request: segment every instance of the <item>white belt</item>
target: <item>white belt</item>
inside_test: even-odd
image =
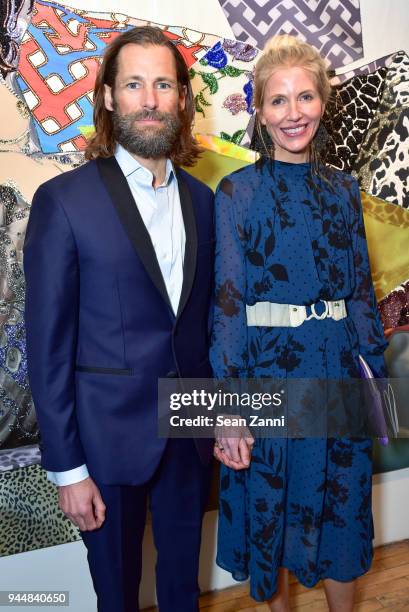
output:
[[[335,301],[330,301],[320,300],[325,307],[325,309],[322,314],[317,314],[315,308],[318,303],[310,305],[311,314],[307,316],[307,307],[301,305],[283,304],[268,302],[258,302],[251,306],[246,304],[247,324],[249,326],[288,327],[297,327],[303,324],[304,322],[314,318],[318,320],[322,320],[328,317],[338,321],[347,317],[345,301],[342,299]]]

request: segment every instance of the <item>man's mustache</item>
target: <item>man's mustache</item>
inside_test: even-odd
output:
[[[142,110],[144,111],[139,111],[127,114],[127,116],[130,120],[137,121],[144,120],[161,121],[165,121],[172,113],[167,113],[154,110]]]

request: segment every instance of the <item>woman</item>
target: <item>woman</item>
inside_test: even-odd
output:
[[[384,375],[383,352],[386,346],[372,286],[358,185],[351,176],[328,168],[318,160],[317,134],[330,90],[325,64],[314,48],[288,35],[272,38],[258,61],[255,74],[256,127],[263,149],[262,160],[222,179],[216,196],[216,224],[217,238],[215,323],[211,359],[216,377],[253,377],[334,379],[359,377],[359,353],[379,376]],[[240,581],[251,575],[251,594],[257,601],[269,601],[271,610],[288,610],[288,570],[292,571],[304,586],[313,586],[322,578],[331,612],[352,611],[355,579],[369,569],[372,560],[371,467],[372,440],[343,438],[259,439],[254,442],[247,431],[240,441],[221,435],[216,444],[215,455],[222,463],[219,524],[218,563]]]

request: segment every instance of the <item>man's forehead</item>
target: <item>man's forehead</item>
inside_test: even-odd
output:
[[[118,70],[123,73],[130,73],[135,74],[138,70],[143,71],[148,69],[149,72],[156,71],[161,72],[165,69],[169,76],[176,76],[176,66],[174,57],[170,49],[166,46],[154,45],[143,45],[132,43],[128,43],[119,51],[118,58]]]

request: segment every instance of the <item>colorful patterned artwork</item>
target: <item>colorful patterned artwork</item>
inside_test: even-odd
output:
[[[382,97],[367,132],[353,169],[353,174],[358,178],[361,188],[371,194],[405,208],[409,208],[409,154],[408,146],[409,132],[409,56],[404,52],[399,52],[394,55],[392,62],[388,68]]]
[[[64,517],[58,509],[55,486],[47,482],[45,472],[39,467],[40,458],[36,417],[28,382],[24,318],[25,286],[22,265],[22,250],[32,196],[38,185],[72,166],[66,163],[66,156],[37,156],[32,153],[33,128],[27,107],[12,88],[16,73],[11,69],[4,82],[0,77],[0,106],[2,118],[0,122],[0,511],[0,555],[7,555],[72,541],[78,538],[78,532]]]
[[[0,71],[7,81],[0,83],[0,255],[0,506],[2,510],[0,556],[53,545],[78,539],[78,533],[58,510],[55,486],[48,482],[41,468],[34,409],[28,385],[23,320],[24,284],[22,273],[22,247],[32,194],[40,183],[82,162],[87,138],[92,131],[93,89],[96,74],[106,45],[122,32],[136,25],[157,25],[177,45],[190,69],[196,104],[195,132],[204,152],[197,166],[189,171],[215,188],[222,176],[255,160],[256,154],[242,147],[249,144],[249,126],[253,120],[253,72],[259,51],[268,37],[281,31],[296,34],[318,47],[334,68],[340,70],[363,55],[359,0],[217,0],[197,10],[214,12],[215,35],[184,27],[183,13],[175,2],[174,21],[159,24],[163,7],[161,2],[149,12],[139,13],[143,3],[121,3],[112,2],[112,10],[98,0],[74,0],[75,9],[68,0],[1,0],[0,5]],[[408,265],[405,247],[407,212],[379,199],[362,195],[376,288],[385,325],[402,326],[409,316],[407,271]],[[408,87],[395,63],[389,74],[389,115],[406,121],[404,91]],[[391,64],[388,56],[335,77],[337,83]],[[395,134],[397,124],[386,120],[384,111],[377,129],[380,135]],[[236,41],[220,28],[221,5],[234,30]],[[376,124],[370,126],[363,148],[368,151],[375,135]],[[399,146],[405,146],[403,167],[408,168],[407,142],[403,140]],[[403,181],[405,169],[399,165],[397,174]],[[402,191],[398,186],[396,200],[401,199]],[[379,153],[371,148],[372,161]],[[159,17],[148,22],[155,12]],[[378,114],[378,99],[373,110]],[[380,150],[389,155],[390,148]],[[342,135],[346,142],[348,129]],[[400,88],[397,96],[397,76]],[[354,102],[362,101],[358,94]]]
[[[221,5],[238,41],[248,43],[262,49],[269,38],[274,35],[286,33],[299,36],[320,50],[321,54],[327,58],[332,68],[336,68],[352,62],[362,57],[363,53],[361,20],[359,0],[220,0]]]
[[[385,84],[387,68],[383,67],[370,74],[359,74],[333,88],[332,95],[326,106],[323,121],[329,136],[325,149],[325,160],[332,166],[349,173],[353,168],[371,121],[378,107]]]
[[[401,284],[392,291],[382,300],[378,304],[386,331],[390,332],[395,329],[404,327],[409,333],[409,278],[407,281]]]
[[[25,286],[22,265],[22,248],[29,211],[29,206],[11,180],[4,184],[0,184],[0,266],[1,272],[0,297],[0,449],[10,448],[32,444],[38,441],[38,432],[35,413],[28,382],[26,352],[24,318],[24,308]]]
[[[253,71],[259,51],[250,45],[236,41],[222,40],[216,43],[203,57],[190,68],[191,82],[196,102],[195,132],[217,136],[236,144],[240,144],[245,134],[254,109],[252,104],[253,96]]]
[[[224,176],[254,162],[258,159],[258,154],[248,149],[217,137],[207,135],[197,134],[196,137],[203,150],[200,158],[194,167],[184,169],[188,172],[204,182],[214,191]]]
[[[379,302],[399,285],[407,280],[409,275],[409,211],[376,197],[361,191],[361,195],[372,275],[376,297]]]
[[[119,14],[88,13],[68,8],[58,4],[39,0],[35,3],[31,23],[22,40],[17,84],[32,115],[40,149],[44,153],[66,153],[85,150],[86,140],[80,131],[80,126],[92,124],[92,106],[94,82],[106,45],[122,32],[134,26],[147,23]],[[159,26],[178,47],[189,67],[205,54],[209,46],[214,44],[216,38],[183,28]]]
[[[22,39],[30,21],[33,4],[33,0],[1,0],[0,5],[0,74],[4,77],[9,73],[15,70],[18,66],[19,50]]]

